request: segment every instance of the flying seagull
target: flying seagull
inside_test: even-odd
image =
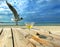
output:
[[[22,20],[24,18],[20,17],[19,16],[16,10],[11,4],[6,1],[6,5],[7,4],[9,8],[12,12],[14,15],[14,20],[16,23],[16,25],[18,25],[18,21]]]

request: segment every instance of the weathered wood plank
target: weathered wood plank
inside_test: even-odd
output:
[[[4,28],[3,30],[3,34],[1,36],[1,40],[0,44],[1,42],[0,47],[12,47],[12,43],[11,34],[11,29],[9,28]]]
[[[35,30],[32,30],[29,32],[29,30],[28,29],[21,29],[21,28],[12,28],[12,32],[11,32],[11,27],[8,28],[3,28],[3,31],[2,28],[0,28],[0,33],[2,34],[0,35],[0,47],[40,47],[41,46],[41,47],[44,47],[45,46],[45,47],[60,47],[60,40],[59,40],[59,35],[54,35],[54,34],[46,34],[46,33],[43,33],[41,32],[40,34],[42,34],[48,37],[48,36],[52,36],[54,39],[50,41],[51,40],[43,39],[36,36],[35,35],[37,32],[35,32]],[[28,38],[28,39],[25,38],[26,35],[28,34],[32,35],[31,38]],[[13,40],[14,40],[14,46],[13,46]],[[13,32],[13,35],[12,35],[12,32]],[[32,38],[33,40],[31,40]],[[34,41],[36,41],[35,43]],[[12,36],[14,36],[12,37]],[[14,39],[13,38],[14,37]],[[29,37],[29,36],[28,36]],[[13,39],[13,40],[12,39]],[[38,44],[37,43],[38,43]],[[38,45],[39,45],[39,46]]]
[[[29,41],[25,39],[25,37],[19,32],[19,30],[17,30],[16,28],[15,29],[13,28],[13,34],[14,34],[14,42],[15,42],[15,47],[34,47],[30,42],[29,44],[28,43]],[[18,38],[18,39],[17,38]],[[27,44],[28,44],[28,45]]]
[[[3,30],[4,29],[0,28],[0,36],[2,34]]]

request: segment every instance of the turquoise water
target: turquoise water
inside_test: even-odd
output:
[[[39,24],[34,24],[37,26],[60,26],[60,23],[41,23]]]
[[[34,23],[34,26],[60,26],[60,23]],[[0,23],[0,25],[14,25],[12,26],[16,25],[15,22],[2,22],[4,23]],[[22,22],[23,23],[19,22],[18,21],[18,25],[23,26],[26,24]]]

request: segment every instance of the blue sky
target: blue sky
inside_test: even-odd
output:
[[[60,23],[60,0],[7,0],[11,5],[12,3],[12,5],[17,11],[20,16],[24,18],[21,22],[33,22],[37,23],[44,22],[54,22],[58,23],[56,22]],[[0,3],[0,22],[14,22],[10,19],[14,18],[14,17],[12,13],[6,4],[5,0],[1,0]]]

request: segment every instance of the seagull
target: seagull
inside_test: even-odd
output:
[[[11,4],[6,1],[6,5],[7,4],[9,8],[12,12],[14,15],[14,20],[16,23],[16,25],[18,25],[18,21],[20,21],[24,18],[20,17],[19,16],[19,15],[16,10]]]

